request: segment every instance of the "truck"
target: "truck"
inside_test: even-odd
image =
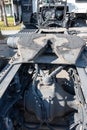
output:
[[[79,37],[75,35],[70,34],[69,30],[67,29],[68,15],[68,8],[66,2],[60,0],[56,1],[50,1],[38,0],[37,9],[38,11],[33,12],[32,7],[33,2],[28,0],[22,0],[22,13],[23,21],[26,27],[18,33],[14,35],[7,38],[7,45],[11,47],[16,50],[14,55],[0,68],[0,130],[87,130],[87,47],[85,41]],[[0,57],[1,60],[1,54]]]
[[[75,22],[74,26],[80,27],[81,26],[86,26],[87,14],[87,0],[67,0],[68,10],[69,8],[69,13],[74,13],[75,17]]]

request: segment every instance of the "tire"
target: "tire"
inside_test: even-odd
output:
[[[76,19],[74,23],[74,27],[82,27],[86,26],[86,20],[81,18],[77,18],[79,19]]]

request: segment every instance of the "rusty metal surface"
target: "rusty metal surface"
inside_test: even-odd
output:
[[[18,50],[21,57],[24,62],[27,62],[31,60],[35,60],[36,62],[37,57],[38,57],[44,52],[44,48],[46,50],[48,46],[49,43],[52,49],[56,55],[58,59],[59,62],[64,63],[71,64],[75,64],[75,63],[77,59],[80,54],[81,51],[85,45],[85,43],[81,38],[74,36],[67,35],[63,34],[62,35],[60,34],[37,34],[33,33],[35,34],[28,34],[21,37],[20,38],[19,42],[18,43]]]

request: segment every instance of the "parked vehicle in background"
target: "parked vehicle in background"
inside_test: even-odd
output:
[[[86,25],[87,15],[87,0],[67,0],[67,2],[69,13],[73,13],[74,17],[75,17],[74,22],[74,26],[85,26]]]

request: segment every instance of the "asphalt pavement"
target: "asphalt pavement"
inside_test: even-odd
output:
[[[21,30],[1,30],[2,35],[12,35],[17,33]]]

